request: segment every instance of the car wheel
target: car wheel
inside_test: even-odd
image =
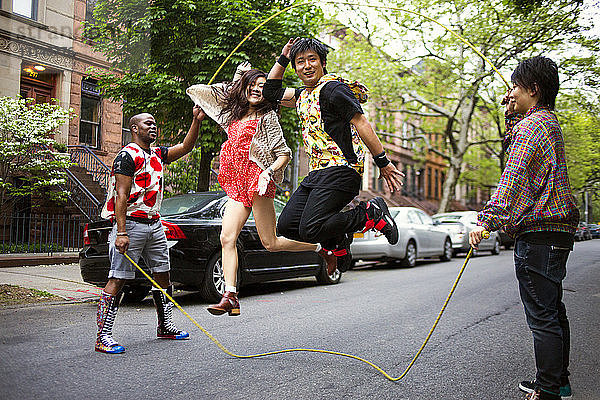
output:
[[[316,277],[318,283],[328,285],[335,284],[339,283],[341,278],[342,274],[337,268],[331,275],[327,273],[327,266],[323,259],[321,265],[317,274]]]
[[[401,261],[401,265],[405,267],[409,267],[411,268],[415,266],[416,264],[417,254],[417,250],[416,245],[412,240],[410,241],[409,241],[407,245],[405,258]]]
[[[225,290],[225,281],[222,264],[221,252],[217,252],[208,262],[206,266],[204,279],[200,291],[201,296],[205,299],[212,302],[216,302],[220,300]]]
[[[148,286],[136,285],[134,286],[125,286],[123,290],[124,295],[123,298],[123,302],[129,304],[139,303],[143,301],[146,296],[148,295],[151,288]]]
[[[500,241],[497,239],[496,238],[494,245],[494,246],[491,251],[492,256],[493,255],[497,255],[500,254]]]
[[[447,237],[444,243],[444,248],[443,253],[440,257],[441,262],[442,261],[449,261],[452,259],[453,251],[452,244],[450,240]]]

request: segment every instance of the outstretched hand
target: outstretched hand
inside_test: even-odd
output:
[[[404,176],[404,174],[396,169],[396,167],[390,162],[388,165],[380,169],[380,180],[381,178],[385,179],[387,185],[389,189],[392,193],[400,190],[403,184],[402,179]]]

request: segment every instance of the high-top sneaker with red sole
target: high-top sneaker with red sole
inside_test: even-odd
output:
[[[363,233],[370,229],[374,229],[384,234],[390,244],[395,245],[398,241],[399,235],[396,223],[392,217],[386,204],[383,198],[377,197],[370,200],[366,203],[366,215],[367,219]]]
[[[165,296],[163,292],[156,288],[152,288],[152,294],[156,307],[158,320],[157,333],[157,338],[178,340],[189,339],[189,334],[185,331],[177,329],[172,322],[172,313],[173,303]],[[172,295],[172,286],[169,286],[166,290],[170,297]]]

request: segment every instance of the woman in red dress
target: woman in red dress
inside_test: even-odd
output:
[[[188,95],[213,119],[227,132],[227,140],[223,143],[220,154],[219,183],[229,197],[223,218],[221,236],[223,270],[226,284],[223,296],[219,303],[208,307],[208,311],[215,315],[240,315],[240,308],[237,293],[237,280],[238,260],[236,242],[243,227],[252,211],[261,243],[268,251],[317,251],[327,262],[328,273],[332,274],[337,266],[335,256],[321,249],[320,245],[300,242],[281,237],[276,235],[276,216],[273,201],[276,189],[275,182],[280,183],[283,179],[283,172],[290,159],[291,151],[287,145],[273,105],[263,98],[262,89],[266,79],[266,73],[255,69],[250,69],[249,63],[243,63],[238,68],[233,82],[229,84],[195,85],[187,89]]]

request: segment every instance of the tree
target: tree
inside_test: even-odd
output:
[[[192,84],[206,83],[232,50],[250,31],[267,17],[292,3],[288,0],[279,1],[261,0],[228,0],[216,2],[203,0],[103,0],[98,2],[94,12],[95,21],[86,25],[85,34],[92,40],[96,49],[104,53],[115,69],[109,73],[99,73],[101,86],[106,96],[124,101],[123,108],[127,116],[143,111],[150,112],[156,117],[163,140],[168,143],[181,140],[191,120],[191,102],[184,90]],[[307,6],[283,14],[255,33],[232,57],[217,77],[217,82],[230,80],[237,65],[243,61],[250,61],[254,67],[268,71],[289,37],[314,35],[322,14],[317,7]],[[213,122],[203,123],[199,139],[200,157],[196,190],[207,190],[209,183],[210,167],[213,156],[217,153],[225,136]],[[285,134],[292,146],[297,139],[296,124],[292,115],[288,113],[281,119]]]
[[[464,42],[433,23],[424,16],[390,10],[379,12],[376,18],[386,20],[385,24],[372,24],[373,13],[354,12],[352,20],[347,22],[354,29],[362,33],[371,46],[379,49],[378,54],[386,56],[389,63],[396,64],[400,73],[390,74],[385,71],[372,79],[376,85],[389,84],[387,80],[398,80],[402,89],[396,92],[388,92],[386,100],[387,107],[404,114],[421,117],[417,138],[421,139],[427,134],[440,135],[442,146],[436,146],[426,143],[429,150],[444,158],[448,164],[439,211],[447,210],[464,166],[465,156],[471,147],[500,142],[502,138],[495,136],[500,118],[498,100],[507,90],[489,63]],[[395,3],[400,8],[420,11],[428,17],[441,22],[466,39],[497,68],[505,72],[512,69],[518,61],[536,54],[547,54],[552,51],[565,50],[577,43],[581,46],[593,46],[581,36],[584,29],[578,21],[582,2],[563,0],[555,1],[517,2],[506,0],[479,2],[460,0],[447,1],[439,0],[400,0]],[[578,57],[564,58],[562,67],[569,69],[581,64]],[[362,59],[354,64],[370,65],[371,60]],[[390,38],[400,38],[392,44]],[[596,65],[588,60],[587,66]],[[482,124],[478,119],[490,121]],[[352,50],[346,49],[346,53],[352,54]]]
[[[4,210],[18,198],[36,193],[44,192],[48,189],[66,182],[66,175],[63,169],[71,166],[69,155],[53,152],[50,148],[55,142],[52,135],[63,124],[69,120],[69,114],[71,110],[66,110],[57,104],[44,103],[32,105],[32,99],[0,97],[0,157],[0,210]],[[47,191],[49,198],[53,200],[66,200],[67,193],[60,191]],[[19,183],[15,183],[15,178],[19,178]]]
[[[585,219],[585,203],[584,196],[588,194],[590,202],[594,203],[595,207],[589,209],[590,215],[597,218],[600,212],[600,132],[598,128],[600,124],[600,105],[597,100],[590,102],[580,93],[574,93],[573,95],[560,98],[558,103],[559,117],[565,141],[566,153],[570,182],[574,195],[582,207],[581,219]]]

